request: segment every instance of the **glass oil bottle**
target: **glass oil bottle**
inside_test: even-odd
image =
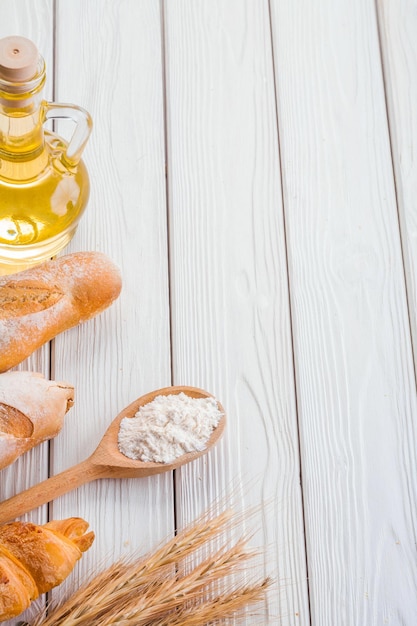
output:
[[[0,274],[9,274],[35,265],[55,255],[66,246],[74,234],[89,197],[89,177],[81,155],[91,131],[92,123],[90,116],[84,109],[71,105],[46,102],[41,96],[46,77],[45,63],[32,42],[26,38],[15,36],[0,40]],[[43,127],[45,121],[54,118],[70,118],[77,125],[69,143]]]

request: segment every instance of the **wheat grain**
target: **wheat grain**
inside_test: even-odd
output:
[[[203,626],[207,624],[224,624],[230,616],[239,616],[246,607],[260,601],[270,585],[270,580],[265,578],[246,585],[231,580],[238,572],[247,573],[245,569],[256,553],[248,548],[248,538],[242,537],[230,545],[229,541],[219,548],[213,549],[214,540],[219,542],[237,521],[229,510],[213,518],[206,516],[186,528],[153,552],[144,557],[118,561],[95,576],[59,606],[49,608],[48,615],[39,615],[32,626]]]

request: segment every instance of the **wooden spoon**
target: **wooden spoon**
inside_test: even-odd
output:
[[[173,386],[151,392],[141,397],[122,410],[109,426],[98,446],[92,455],[82,462],[36,485],[5,501],[0,504],[0,524],[13,520],[27,512],[89,482],[99,478],[125,478],[144,477],[172,470],[192,461],[206,453],[220,438],[224,430],[226,419],[223,407],[217,402],[219,410],[223,415],[211,436],[204,450],[183,454],[170,463],[143,462],[139,460],[132,460],[121,453],[118,448],[118,433],[121,420],[125,417],[133,417],[140,407],[150,402],[158,395],[178,394],[182,392],[194,398],[204,398],[213,397],[204,390],[187,386]]]

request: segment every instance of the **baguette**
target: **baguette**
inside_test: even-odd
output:
[[[108,307],[119,295],[121,288],[121,278],[119,270],[106,255],[96,252],[82,252],[67,255],[13,275],[0,277],[0,372],[6,371],[21,362],[37,349],[60,333],[90,319]]]
[[[12,463],[21,455],[43,441],[55,437],[62,428],[64,416],[73,403],[74,395],[74,387],[66,383],[46,380],[41,374],[23,371],[15,371],[0,374],[0,470]]]
[[[31,601],[59,584],[68,576],[83,553],[90,547],[94,540],[94,532],[85,533],[89,524],[80,518],[70,518],[65,520],[55,521],[39,526],[29,522],[13,522],[0,527],[0,622],[17,616],[29,607]]]

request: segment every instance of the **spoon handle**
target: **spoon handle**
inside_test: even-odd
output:
[[[0,525],[12,520],[82,485],[96,479],[104,476],[104,468],[91,462],[90,458],[54,476],[49,478],[34,486],[0,503]]]

